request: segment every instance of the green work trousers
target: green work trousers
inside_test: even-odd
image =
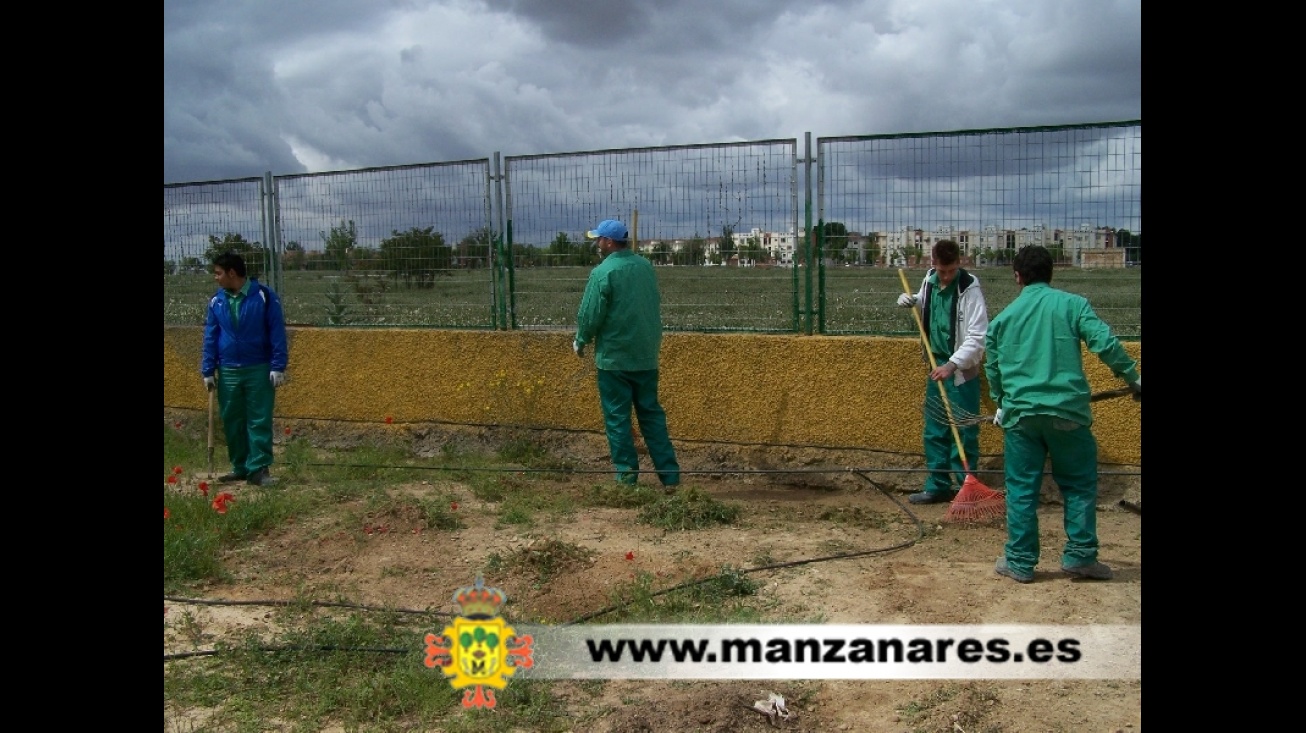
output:
[[[1052,476],[1062,494],[1064,529],[1067,539],[1062,556],[1062,565],[1068,567],[1090,565],[1096,562],[1099,545],[1096,527],[1097,477],[1097,442],[1090,428],[1072,421],[1045,415],[1030,415],[1020,419],[1018,423],[1005,431],[1004,444],[1008,539],[1005,546],[1005,556],[1009,567],[1019,573],[1032,573],[1039,560],[1039,533],[1037,512],[1045,462],[1050,457]]]
[[[246,476],[273,463],[273,419],[275,391],[269,380],[269,364],[246,367],[218,369],[217,395],[227,443],[228,455],[235,475]]]
[[[947,407],[951,408],[954,419],[978,414],[981,392],[979,379],[972,379],[959,386],[954,384],[951,377],[936,383],[927,376],[924,413],[923,445],[927,467],[930,471],[923,490],[930,493],[945,493],[955,491],[964,483],[966,472],[951,425],[947,420]],[[979,455],[979,425],[958,428],[967,461],[972,468],[976,468]],[[945,385],[949,405],[944,406],[938,384]]]
[[[598,369],[597,383],[611,459],[616,470],[616,479],[621,483],[636,484],[638,474],[638,456],[632,432],[631,412],[633,408],[639,428],[660,481],[665,486],[674,486],[680,483],[679,465],[668,432],[665,412],[658,400],[658,370],[626,371]]]

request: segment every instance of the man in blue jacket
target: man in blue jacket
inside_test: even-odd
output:
[[[631,427],[632,406],[660,482],[669,491],[680,483],[680,468],[669,436],[665,412],[658,399],[659,362],[662,327],[658,285],[652,263],[630,250],[628,228],[617,220],[604,220],[585,236],[597,242],[604,260],[590,272],[577,316],[577,331],[572,348],[583,359],[585,347],[593,343],[599,395],[611,457],[618,482],[634,485],[637,481],[638,458]]]
[[[213,260],[213,273],[219,289],[209,301],[204,332],[201,372],[207,390],[216,391],[233,471],[217,479],[224,483],[244,480],[251,485],[268,486],[277,482],[267,471],[273,460],[273,441],[272,436],[275,389],[284,383],[288,360],[287,337],[282,307],[279,298],[270,288],[247,276],[246,264],[241,255],[228,251]]]

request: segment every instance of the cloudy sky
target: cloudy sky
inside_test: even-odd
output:
[[[276,0],[164,0],[164,183],[188,182],[469,159],[619,148],[795,138],[920,132],[1141,119],[1141,0]]]

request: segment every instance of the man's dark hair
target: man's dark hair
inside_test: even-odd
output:
[[[246,265],[242,256],[232,251],[226,251],[215,257],[213,261],[213,265],[229,271],[233,271],[242,278],[246,277]]]
[[[1051,254],[1045,247],[1038,245],[1029,245],[1019,249],[1013,260],[1013,271],[1020,274],[1023,285],[1028,285],[1041,282],[1051,283],[1053,275],[1053,260]]]
[[[958,244],[952,240],[944,239],[935,243],[932,248],[932,256],[940,265],[950,265],[959,261],[960,257],[960,250]]]

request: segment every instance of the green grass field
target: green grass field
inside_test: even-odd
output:
[[[538,267],[519,269],[497,283],[492,270],[452,270],[442,274],[430,288],[409,288],[379,273],[287,272],[280,290],[289,324],[308,326],[492,328],[510,324],[521,329],[569,329],[572,325],[590,267]],[[809,304],[812,332],[830,334],[915,335],[915,324],[894,302],[902,290],[896,268],[836,266],[812,271],[810,301],[806,270],[783,268],[658,267],[665,327],[670,331],[807,332]],[[1053,285],[1088,297],[1100,317],[1123,339],[1141,340],[1141,268],[1087,270],[1068,268],[1057,270]],[[164,275],[164,325],[202,325],[207,301],[215,289],[211,275],[199,274]],[[998,314],[1018,293],[1009,268],[1005,265],[971,270],[980,278],[992,317]],[[514,314],[501,322],[496,319],[496,304],[500,291],[512,293],[503,299]],[[913,289],[918,285],[925,268],[910,268],[906,274]]]

